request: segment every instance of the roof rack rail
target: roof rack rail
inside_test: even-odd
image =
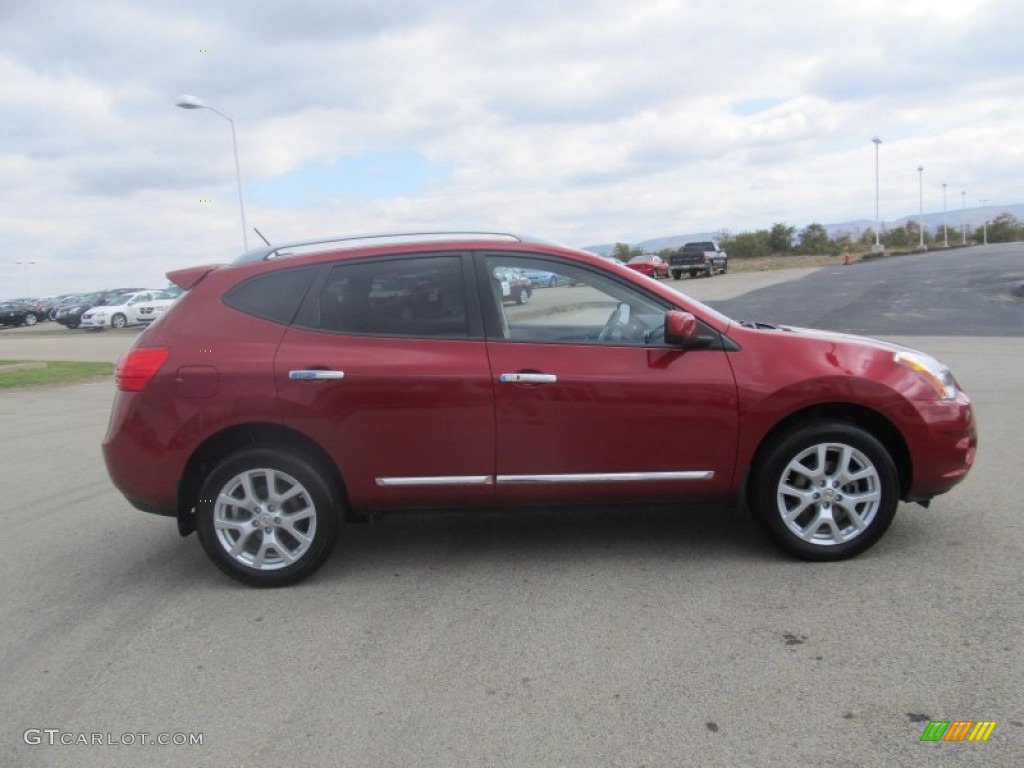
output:
[[[232,263],[237,265],[272,259],[291,257],[322,250],[324,246],[333,246],[355,248],[378,243],[385,244],[395,244],[450,240],[482,240],[487,239],[503,242],[513,242],[555,245],[563,245],[549,239],[501,232],[485,231],[413,231],[407,232],[372,233],[332,237],[291,242],[254,248],[238,256]]]

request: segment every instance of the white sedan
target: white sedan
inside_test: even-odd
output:
[[[177,287],[160,291],[150,300],[136,305],[136,321],[142,323],[148,323],[154,321],[168,308],[175,303],[182,293]]]
[[[125,293],[111,300],[109,304],[97,306],[86,311],[81,318],[80,327],[97,329],[112,328],[123,328],[129,325],[138,324],[137,307],[153,300],[156,295],[163,292],[159,290],[151,290],[138,292]]]

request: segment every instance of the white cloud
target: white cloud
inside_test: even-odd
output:
[[[168,269],[230,257],[241,246],[229,126],[212,112],[174,109],[176,96],[191,92],[235,118],[244,180],[264,190],[302,177],[303,169],[359,167],[339,161],[373,155],[421,157],[446,173],[383,200],[325,194],[304,210],[249,201],[248,220],[276,239],[409,227],[505,227],[583,244],[692,232],[873,217],[874,151],[870,136],[881,135],[882,217],[894,218],[917,210],[917,165],[925,165],[926,208],[941,209],[941,185],[998,203],[1016,203],[1024,161],[1018,138],[1024,86],[1024,17],[1009,0],[863,0],[780,0],[767,6],[758,0],[573,0],[434,0],[309,0],[278,2],[180,0],[171,8],[113,0],[16,0],[5,5],[0,81],[4,118],[0,127],[0,248],[36,260],[32,282],[40,293],[157,282]],[[21,269],[0,263],[0,295],[20,294]]]

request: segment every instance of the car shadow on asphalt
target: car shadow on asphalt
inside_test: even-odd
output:
[[[573,562],[621,561],[631,559],[646,565],[652,560],[703,561],[708,559],[759,562],[786,559],[765,540],[748,514],[733,504],[705,504],[617,507],[539,507],[504,510],[395,513],[370,524],[343,526],[334,552],[317,579],[335,579],[357,574],[400,569],[471,568],[479,565],[512,561],[519,565],[560,567]]]

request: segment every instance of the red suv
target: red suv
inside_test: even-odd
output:
[[[509,234],[363,237],[256,249],[228,265],[197,267],[168,275],[186,294],[143,334],[118,364],[116,397],[103,451],[111,479],[137,509],[175,517],[182,536],[195,530],[209,558],[226,573],[253,586],[285,585],[311,575],[329,555],[341,524],[381,510],[743,498],[773,541],[805,560],[836,560],[860,553],[877,541],[891,523],[900,500],[926,503],[964,479],[975,457],[976,436],[971,404],[946,367],[925,354],[879,341],[831,333],[737,322],[626,267],[582,251]],[[534,270],[559,276],[525,305],[506,302],[507,274]]]

